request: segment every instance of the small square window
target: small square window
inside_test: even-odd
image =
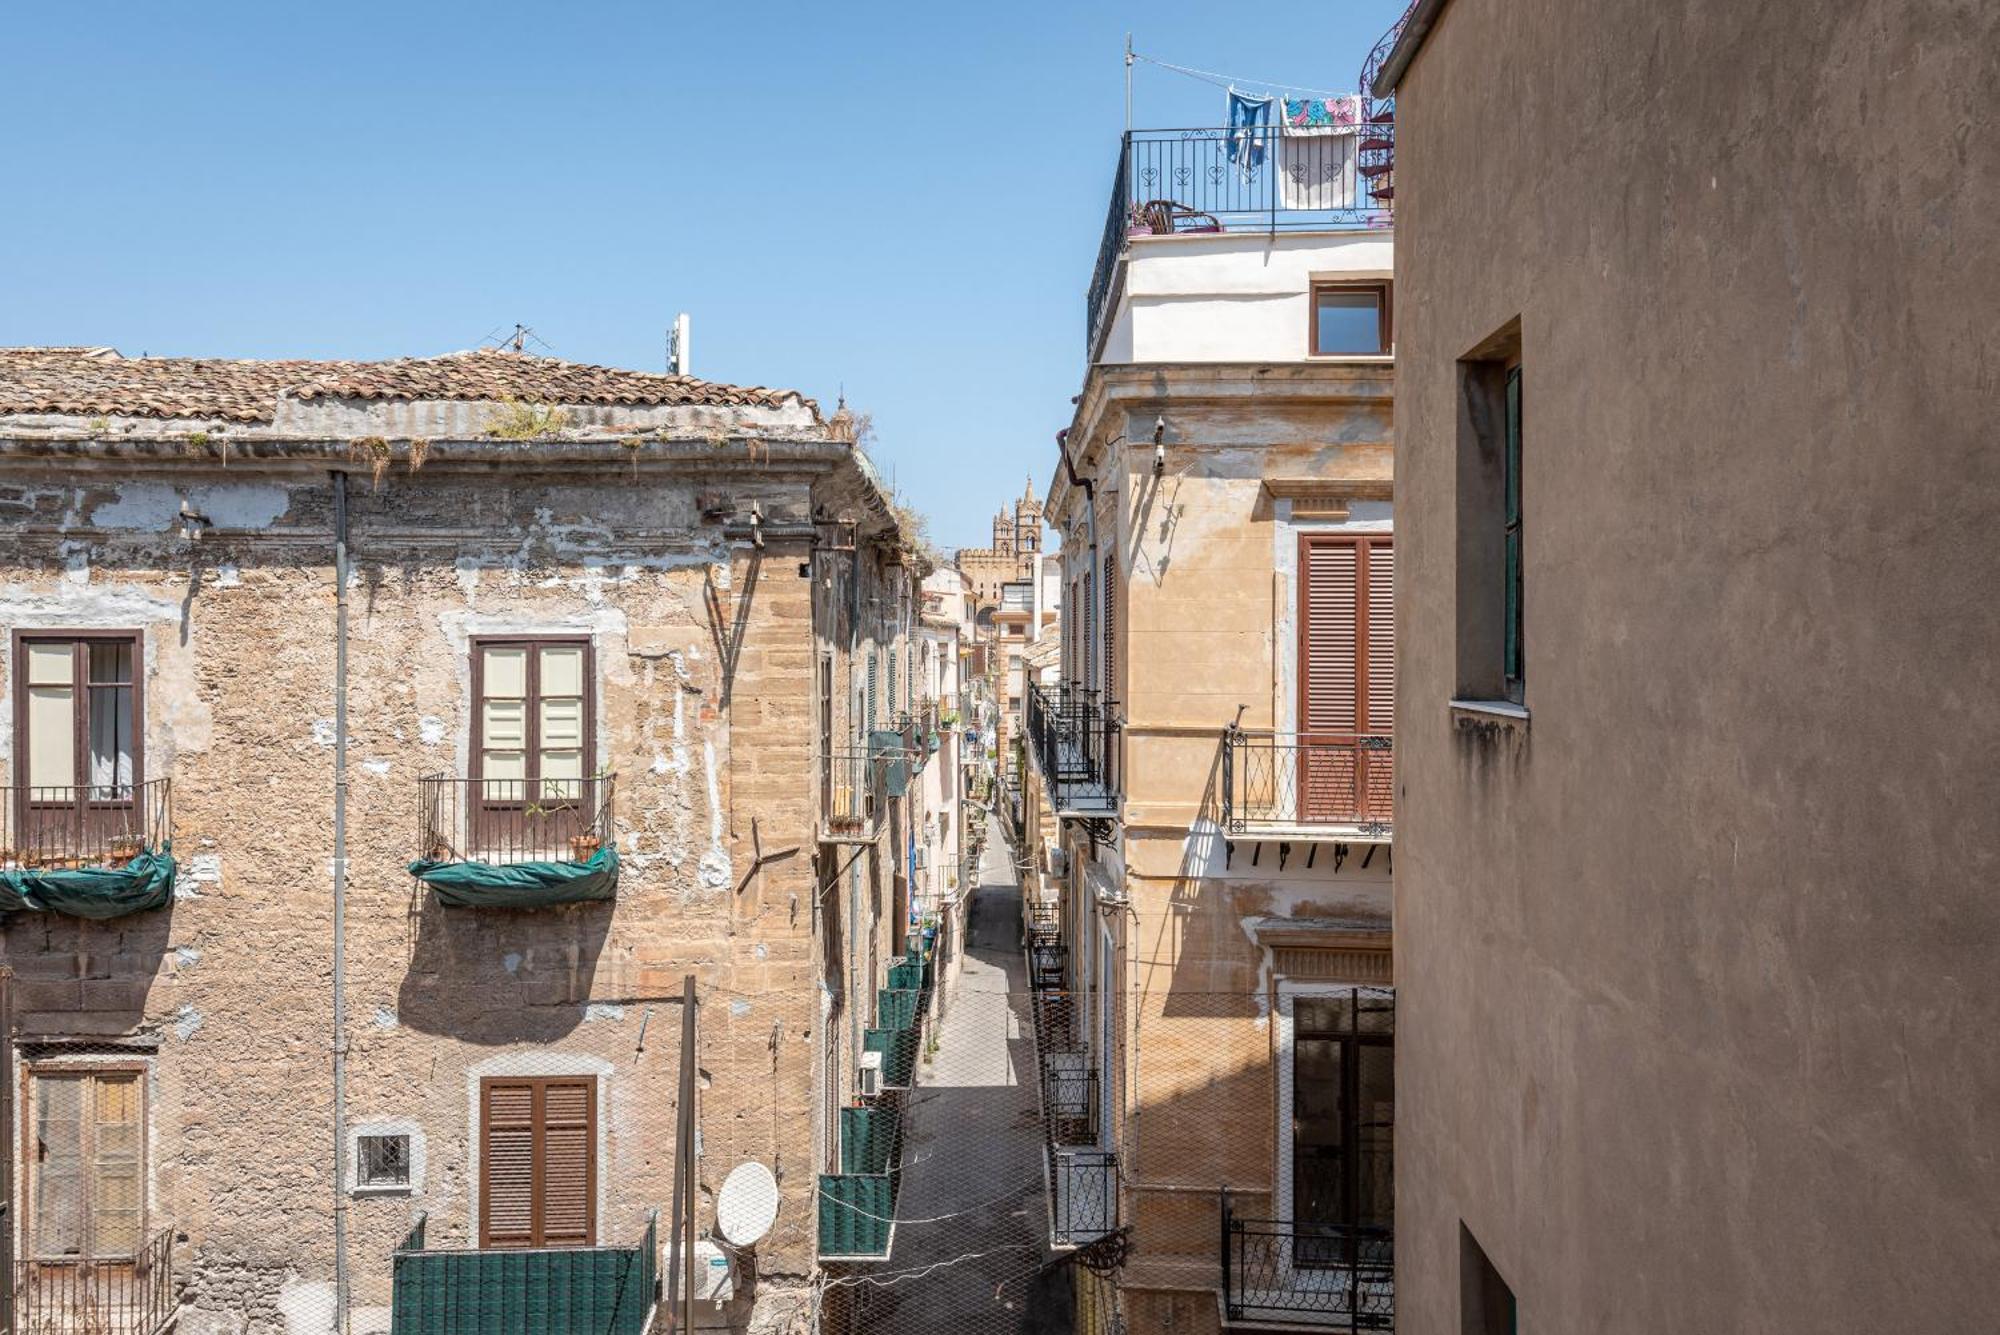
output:
[[[1360,284],[1316,284],[1312,290],[1311,353],[1316,356],[1381,355],[1391,352],[1390,289],[1387,283]]]
[[[380,1134],[358,1136],[357,1187],[364,1189],[407,1188],[411,1181],[410,1137],[405,1134]]]

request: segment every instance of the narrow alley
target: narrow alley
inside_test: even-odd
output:
[[[858,1331],[869,1335],[953,1331],[1000,1335],[1061,1335],[1071,1329],[1070,1271],[1051,1262],[1030,998],[1021,946],[1022,891],[1000,823],[988,813],[986,846],[967,910],[964,960],[955,977],[942,980],[942,1017],[921,1060],[908,1106],[903,1177],[891,1256],[878,1270],[852,1280],[864,1289],[853,1306]]]

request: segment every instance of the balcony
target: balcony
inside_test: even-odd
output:
[[[1225,731],[1222,772],[1223,825],[1231,836],[1375,843],[1389,843],[1393,827],[1393,738],[1387,734],[1294,734],[1231,729]]]
[[[867,841],[873,838],[873,822],[886,797],[881,790],[879,767],[874,764],[870,750],[863,747],[830,751],[822,757],[822,837],[829,842]]]
[[[460,907],[536,907],[615,898],[619,862],[615,844],[615,773],[575,779],[464,779],[438,774],[418,778],[419,809],[418,856],[408,870],[433,889],[442,904]]]
[[[1080,997],[1064,991],[1039,987],[1032,995],[1043,1127],[1051,1246],[1064,1249],[1085,1246],[1117,1230],[1118,1161],[1115,1152],[1099,1145],[1103,1093],[1095,1056],[1081,1040],[1076,1021]]]
[[[1390,1229],[1242,1218],[1233,1213],[1226,1191],[1222,1198],[1222,1288],[1225,1319],[1231,1322],[1266,1321],[1347,1333],[1391,1330],[1394,1325],[1394,1280],[1393,1235]]]
[[[556,1335],[576,1331],[603,1332],[607,1335],[638,1335],[647,1329],[659,1299],[657,1268],[657,1211],[652,1211],[636,1245],[545,1249],[429,1249],[425,1242],[426,1218],[421,1215],[392,1257],[391,1335],[428,1335],[432,1332],[510,1331],[522,1335]]]
[[[817,1210],[818,1246],[820,1261],[870,1261],[887,1259],[893,1247],[895,1206],[900,1183],[901,1117],[895,1109],[885,1106],[859,1106],[840,1109],[840,1173],[820,1175]]]
[[[1116,799],[1111,772],[1117,729],[1111,702],[1100,700],[1099,693],[1066,684],[1053,692],[1040,684],[1029,683],[1025,704],[1028,750],[1039,769],[1058,817],[1101,818],[1116,815]]]
[[[165,906],[171,901],[175,869],[170,849],[171,782],[163,778],[139,784],[72,787],[0,786],[0,911],[49,911],[102,920]]]
[[[1388,175],[1393,158],[1394,126],[1386,117],[1361,123],[1354,134],[1322,138],[1284,138],[1276,126],[1246,131],[1248,152],[1231,158],[1228,128],[1129,130],[1122,138],[1100,251],[1087,297],[1087,352],[1094,356],[1115,301],[1119,268],[1133,236],[1386,228],[1391,220]]]
[[[110,1258],[27,1259],[14,1262],[14,1328],[21,1335],[154,1335],[173,1321],[180,1305],[173,1262],[173,1227],[158,1231],[136,1255]]]

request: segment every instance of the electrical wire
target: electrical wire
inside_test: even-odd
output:
[[[1325,97],[1342,97],[1355,95],[1355,90],[1339,91],[1241,78],[1179,65],[1135,52],[1131,53],[1134,60],[1142,61],[1226,89],[1242,86],[1284,93],[1305,93]]]

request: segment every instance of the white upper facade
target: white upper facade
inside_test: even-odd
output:
[[[1202,362],[1299,362],[1315,360],[1391,360],[1388,354],[1343,353],[1321,359],[1313,354],[1314,285],[1390,281],[1393,276],[1393,236],[1387,228],[1282,232],[1242,230],[1129,238],[1113,288],[1114,305],[1096,361],[1102,364]]]

